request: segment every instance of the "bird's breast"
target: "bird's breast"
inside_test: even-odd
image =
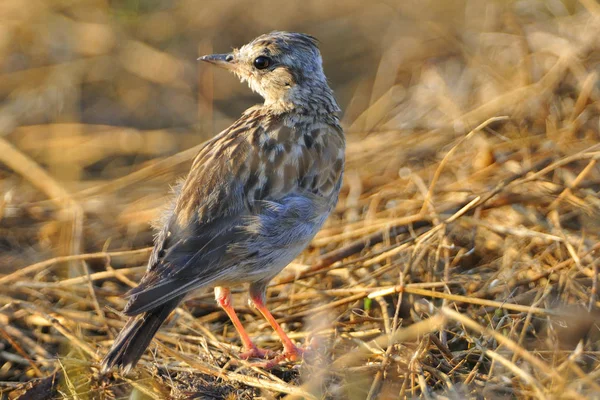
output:
[[[232,166],[237,169],[238,178],[244,182],[244,194],[249,202],[260,200],[276,199],[295,191],[306,191],[322,197],[337,197],[336,187],[341,179],[344,165],[344,153],[345,143],[340,128],[321,123],[301,124],[290,126],[281,123],[277,126],[253,131],[248,137],[246,161]]]

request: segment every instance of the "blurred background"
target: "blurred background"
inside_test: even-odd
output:
[[[235,120],[243,110],[262,100],[231,74],[195,61],[201,55],[229,51],[268,31],[281,30],[305,32],[319,38],[325,72],[343,110],[341,118],[348,137],[348,166],[341,200],[331,222],[302,260],[309,265],[321,255],[382,227],[385,219],[420,214],[429,206],[434,214],[539,164],[578,154],[599,141],[600,5],[594,0],[385,0],[381,1],[149,0],[1,0],[0,5],[0,289],[0,307],[16,299],[33,299],[51,304],[65,294],[11,290],[6,285],[26,278],[46,283],[104,269],[104,261],[72,262],[67,258],[50,273],[35,263],[54,257],[109,251],[143,249],[152,244],[151,224],[169,198],[169,186],[184,174],[200,145]],[[488,217],[490,226],[499,221],[556,234],[556,225],[580,239],[578,251],[590,250],[598,236],[600,203],[597,194],[600,172],[592,156],[575,156],[550,173],[543,185],[522,188],[518,195],[528,195],[528,203]],[[477,266],[489,272],[480,282],[489,282],[501,268],[518,268],[544,253],[545,247],[505,254],[520,238],[508,240],[505,233],[479,238],[484,253],[466,269]],[[505,116],[453,153],[443,174],[435,176],[437,166],[457,141],[478,125],[495,116]],[[0,381],[26,381],[27,365],[0,356]],[[122,265],[144,266],[147,250],[130,257]],[[552,257],[556,264],[572,256],[571,249],[560,248]],[[433,178],[439,182],[434,200],[426,193]],[[468,250],[467,228],[454,238]],[[101,287],[113,295],[124,290],[109,283]],[[426,281],[441,277],[439,270],[419,279]],[[580,301],[598,307],[596,298]],[[587,291],[580,287],[564,299]],[[587,273],[584,288],[596,275]],[[552,219],[551,210],[560,210],[557,219]],[[9,275],[32,265],[21,275]],[[12,314],[0,322],[21,318]],[[8,340],[1,349],[14,349]],[[65,299],[63,306],[78,308]]]
[[[531,133],[546,131],[548,123],[558,130],[564,118],[574,116],[578,88],[584,86],[593,100],[598,94],[596,71],[599,24],[590,11],[597,12],[596,1],[554,0],[488,1],[466,0],[302,2],[179,0],[68,1],[6,0],[0,4],[0,136],[44,168],[70,195],[89,189],[78,203],[87,213],[115,211],[115,219],[127,216],[103,204],[98,185],[137,170],[150,160],[165,157],[197,145],[229,125],[242,111],[261,100],[231,74],[197,63],[197,57],[214,52],[225,52],[271,30],[286,30],[310,33],[320,39],[325,70],[343,110],[342,120],[354,148],[372,148],[393,138],[401,147],[386,149],[394,155],[385,161],[364,157],[378,168],[367,173],[377,176],[386,171],[395,175],[407,158],[421,159],[494,115],[517,117],[514,125]],[[13,269],[53,253],[53,226],[35,230],[50,237],[40,241],[25,232],[33,227],[18,217],[13,227],[10,212],[5,212],[0,240],[0,269]],[[129,211],[149,211],[124,222],[143,226],[154,217],[152,210],[164,200],[143,197],[151,191],[166,195],[167,187],[152,176],[126,186],[124,195],[149,200],[130,207]],[[0,186],[4,208],[40,199],[9,168],[0,169]],[[587,115],[572,134],[595,135],[598,130],[598,115]],[[84,250],[98,249],[101,238],[86,235],[81,244]],[[417,140],[421,134],[424,144],[405,152],[402,140]],[[135,234],[114,241],[108,248],[123,247],[119,240],[135,240],[138,226],[131,226]],[[124,225],[107,220],[111,226],[93,231],[102,237],[112,237],[102,230]],[[481,143],[483,167],[487,156],[485,143]],[[172,175],[186,173],[186,165]]]

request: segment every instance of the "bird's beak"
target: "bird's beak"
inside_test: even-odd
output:
[[[232,53],[228,53],[226,54],[218,54],[206,55],[197,59],[200,61],[204,61],[215,65],[222,68],[229,69],[233,69],[235,66],[235,59]]]

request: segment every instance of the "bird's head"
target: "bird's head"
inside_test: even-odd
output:
[[[234,49],[231,53],[207,55],[198,59],[231,71],[243,81],[247,81],[251,89],[261,95],[265,100],[265,104],[275,104],[295,106],[314,101],[313,96],[330,97],[337,112],[337,105],[329,88],[322,67],[322,60],[316,38],[306,34],[277,31],[262,35],[238,49]]]

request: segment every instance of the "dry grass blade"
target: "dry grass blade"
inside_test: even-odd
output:
[[[476,331],[481,334],[489,335],[493,337],[501,344],[507,347],[508,349],[517,354],[535,367],[544,372],[546,375],[551,376],[561,381],[564,379],[543,361],[536,357],[513,341],[495,331],[488,328],[485,328],[469,318],[449,308],[444,308],[439,311],[449,318],[464,325],[470,329]]]
[[[80,197],[92,196],[98,194],[108,194],[117,191],[126,187],[137,183],[151,177],[155,177],[169,171],[179,164],[187,162],[194,158],[199,151],[206,143],[202,143],[172,156],[156,162],[151,165],[136,171],[130,174],[99,186],[83,190],[76,195]]]
[[[366,344],[364,347],[360,347],[342,356],[335,360],[332,366],[337,369],[341,369],[351,365],[357,362],[363,358],[369,356],[369,349],[382,348],[407,341],[414,340],[426,334],[439,330],[444,324],[445,318],[441,315],[436,315],[424,321],[416,323],[405,328],[399,329],[392,335],[382,335]]]
[[[7,284],[21,278],[26,275],[37,273],[46,268],[58,263],[94,259],[110,259],[111,257],[132,256],[142,255],[143,256],[147,256],[150,252],[152,248],[144,248],[144,249],[110,252],[103,252],[83,254],[64,256],[57,257],[33,264],[8,275],[0,277],[0,284]],[[72,278],[76,280],[80,278]]]
[[[463,303],[510,310],[514,311],[527,313],[528,312],[541,315],[563,315],[559,311],[504,302],[482,299],[459,295],[455,295],[441,292],[436,292],[417,288],[413,288],[399,285],[395,287],[379,290],[368,295],[369,298],[373,298],[385,296],[394,293],[409,293],[425,297],[438,298],[460,303]]]
[[[489,357],[493,360],[498,362],[511,371],[514,375],[518,377],[533,388],[537,396],[536,398],[543,399],[549,398],[544,394],[543,389],[534,377],[512,362],[506,358],[502,356],[496,352],[488,349],[484,347],[480,346],[480,349]]]
[[[45,194],[61,208],[66,206],[73,201],[69,193],[42,168],[36,163],[18,150],[4,139],[0,137],[0,162],[12,169],[19,174],[27,178],[29,182],[40,190]]]
[[[433,176],[422,206],[420,214],[425,214],[426,210],[430,205],[434,190],[443,170],[450,158],[460,145],[469,140],[474,135],[482,130],[489,125],[496,122],[508,120],[508,116],[500,116],[489,118],[467,134],[467,135],[460,139],[446,154],[440,163]]]

